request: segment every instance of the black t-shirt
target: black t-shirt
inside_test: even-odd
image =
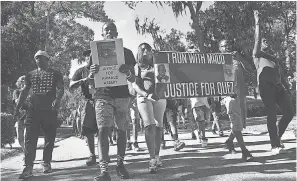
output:
[[[131,96],[129,92],[128,85],[123,85],[125,86],[118,86],[112,87],[110,88],[112,93],[112,97],[117,98],[124,98],[129,97]],[[131,50],[124,48],[124,50],[125,64],[126,64],[132,67],[136,64],[136,61],[134,56]]]
[[[79,68],[74,74],[72,78],[72,81],[77,81],[85,78],[88,77],[89,73],[89,68],[86,66]],[[92,100],[92,96],[89,91],[89,83],[86,81],[84,81],[81,85],[81,89],[82,93],[86,99]],[[111,93],[110,88],[100,88],[100,90],[105,90],[101,93],[107,96],[111,95]]]
[[[52,109],[52,104],[53,102],[56,98],[56,88],[59,81],[63,81],[63,78],[61,73],[60,72],[50,68],[46,69],[48,70],[40,70],[36,69],[30,72],[26,75],[25,82],[26,86],[28,86],[32,88],[32,94],[30,100],[29,100],[33,108],[33,109],[40,110],[48,110]]]

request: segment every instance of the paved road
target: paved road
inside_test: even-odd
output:
[[[161,155],[164,167],[155,175],[149,174],[147,169],[148,165],[148,152],[145,144],[143,135],[140,136],[140,147],[145,148],[143,152],[137,152],[131,151],[127,152],[126,161],[127,168],[132,176],[129,180],[140,181],[158,181],[162,180],[175,181],[198,181],[210,181],[214,180],[223,181],[248,181],[271,180],[280,181],[291,180],[296,181],[296,139],[292,131],[287,131],[283,138],[283,141],[286,147],[287,153],[279,155],[272,155],[270,152],[269,138],[267,134],[246,134],[244,137],[248,148],[256,158],[254,162],[241,162],[241,153],[233,154],[228,154],[224,147],[223,143],[227,137],[221,138],[207,131],[209,142],[208,148],[202,148],[198,141],[190,139],[190,134],[184,131],[180,133],[180,138],[186,143],[186,147],[182,151],[178,152],[173,152],[173,141],[167,141],[167,150],[161,150]],[[43,174],[40,164],[42,157],[42,149],[38,149],[34,169],[34,177],[27,180],[34,181],[82,181],[87,180],[91,181],[99,171],[98,165],[90,167],[85,166],[85,162],[88,156],[88,152],[85,141],[75,137],[71,137],[56,143],[53,155],[53,163],[52,161],[53,173],[47,174]],[[11,181],[18,180],[18,176],[22,170],[22,154],[17,156],[3,160],[1,164],[1,171],[2,181]],[[120,180],[116,175],[115,169],[116,159],[115,155],[116,151],[116,146],[110,147],[111,161],[110,168],[112,180],[116,181]],[[169,135],[165,135],[165,140],[170,140]],[[237,151],[240,148],[236,147]]]

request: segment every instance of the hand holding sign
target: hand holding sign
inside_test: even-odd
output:
[[[99,72],[99,65],[95,64],[92,64],[90,67],[90,73],[94,75],[95,74]]]
[[[154,102],[158,101],[159,99],[159,97],[155,94],[149,94],[147,97],[148,100]]]
[[[129,73],[130,69],[130,67],[128,66],[129,65],[123,64],[119,67],[119,71],[122,73],[126,74],[127,75]]]
[[[92,62],[97,65],[91,66],[90,70],[93,75],[96,88],[103,87],[111,87],[118,86],[127,85],[127,75],[125,75],[119,71],[120,65],[125,64],[124,49],[122,39],[109,39],[111,40],[106,40],[94,41],[90,42],[92,54]],[[127,70],[124,66],[123,71]]]

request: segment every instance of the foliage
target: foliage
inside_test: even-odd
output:
[[[15,122],[13,120],[13,115],[1,112],[1,147],[3,147],[7,144],[13,144],[15,140],[15,134],[14,136],[15,130],[14,124]]]
[[[2,68],[1,66],[2,84],[12,86],[18,77],[32,70],[36,66],[33,57],[37,50],[41,49],[44,50],[47,44],[47,50],[51,57],[51,62],[53,67],[59,70],[65,75],[69,73],[70,60],[76,58],[80,59],[82,51],[89,46],[89,41],[93,39],[94,32],[86,27],[75,22],[75,18],[79,18],[83,17],[88,18],[94,21],[100,21],[102,22],[111,21],[104,12],[104,2],[98,1],[77,2],[73,1],[49,1],[22,2],[14,1],[1,2],[1,41],[2,47],[1,58]]]
[[[267,116],[265,108],[263,104],[253,104],[253,103],[251,104],[247,103],[247,118],[252,117],[258,117]],[[229,119],[226,108],[225,106],[222,106],[221,117],[221,119]],[[279,107],[277,107],[277,113],[278,115],[282,115],[282,113]]]
[[[66,89],[65,90],[64,95],[61,101],[61,105],[60,106],[58,118],[61,120],[66,120],[70,114],[72,110],[77,108],[78,104],[78,101],[82,98],[81,96],[81,92],[80,88],[77,89],[72,92],[70,92],[68,88]],[[66,77],[64,77],[64,79],[65,87],[69,87],[69,79]]]
[[[296,67],[291,65],[296,65],[296,43],[295,39],[296,29],[296,2],[292,1],[262,1],[258,2],[250,1],[217,1],[205,11],[201,11],[202,1],[175,1],[171,2],[158,2],[162,5],[166,5],[172,8],[175,17],[183,16],[187,16],[190,11],[190,17],[192,21],[191,26],[193,30],[187,33],[187,40],[190,45],[194,45],[202,52],[218,52],[218,42],[222,39],[227,38],[235,41],[234,47],[238,51],[253,65],[251,54],[254,43],[254,21],[253,10],[258,9],[261,14],[261,20],[263,23],[263,33],[273,47],[271,53],[278,57],[285,76],[286,77],[296,71]],[[256,80],[256,71],[249,74],[245,74],[245,79],[248,87],[254,87],[257,85]],[[154,23],[147,23],[146,18],[143,25],[137,27],[146,27],[147,32],[152,34],[151,31],[156,31],[161,28],[158,26],[150,26]],[[139,2],[127,4],[130,8],[134,9]],[[160,42],[161,42],[157,35],[155,39]],[[139,24],[139,19],[135,22]]]
[[[13,105],[12,96],[13,90],[12,90],[7,86],[1,86],[1,112],[7,112],[5,113],[13,114]]]
[[[186,48],[183,42],[181,41],[185,36],[183,33],[174,29],[171,29],[171,31],[169,34],[165,34],[166,33],[165,30],[162,30],[159,25],[155,23],[155,19],[151,20],[151,21],[147,18],[146,17],[142,23],[141,23],[138,17],[135,20],[135,26],[138,33],[143,35],[144,34],[150,34],[152,37],[154,41],[154,48],[159,51],[166,51],[164,50],[170,51],[168,50],[175,51],[179,51],[183,52],[187,49]],[[166,35],[165,36],[161,36],[164,34]]]

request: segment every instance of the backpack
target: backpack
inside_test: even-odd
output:
[[[135,98],[137,94],[137,93],[133,87],[131,82],[127,81],[128,83],[128,87],[130,95],[134,96]],[[134,65],[137,66],[137,67],[138,68],[134,67],[135,73],[135,83],[137,78],[138,80],[140,77],[140,73],[139,72],[141,71],[139,66],[137,65],[139,64]]]

